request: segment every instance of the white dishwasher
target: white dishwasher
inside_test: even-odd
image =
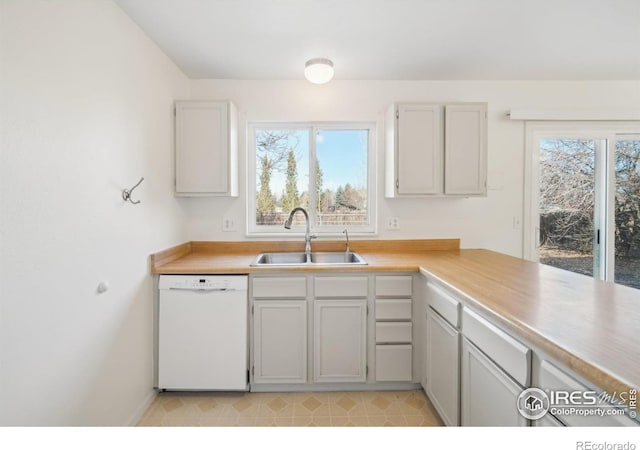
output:
[[[159,281],[158,342],[158,388],[170,390],[247,390],[248,386],[248,313],[248,276],[204,275],[161,275]]]

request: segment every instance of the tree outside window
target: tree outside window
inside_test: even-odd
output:
[[[372,125],[361,127],[324,127],[311,125],[291,127],[257,127],[253,129],[255,157],[255,225],[262,232],[282,232],[282,225],[293,208],[303,206],[308,212],[315,231],[337,231],[338,227],[372,230],[372,224],[369,191],[369,179]],[[304,220],[301,215],[295,218],[294,225],[303,226]]]

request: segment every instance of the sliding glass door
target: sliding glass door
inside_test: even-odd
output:
[[[606,157],[606,141],[587,139],[557,138],[540,139],[539,154],[539,188],[538,223],[538,254],[540,262],[575,272],[600,278],[606,267],[606,260],[602,258],[606,244],[603,238],[602,209],[605,205],[597,189],[602,185],[604,166],[602,162]]]
[[[615,143],[615,203],[614,210],[615,220],[614,241],[615,245],[614,260],[614,282],[640,288],[640,135],[634,136],[627,136],[618,136]]]
[[[640,288],[640,135],[610,132],[561,132],[552,131],[533,133],[532,163],[529,167],[530,192],[525,220],[528,227],[525,233],[525,257],[563,269],[605,280]]]

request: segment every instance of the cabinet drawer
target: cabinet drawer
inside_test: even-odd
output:
[[[316,297],[325,297],[329,298],[334,297],[367,297],[368,288],[368,281],[367,277],[316,277],[314,291]]]
[[[571,376],[544,359],[541,364],[539,380],[540,388],[552,391],[566,391],[570,393],[577,391],[583,392],[592,390]],[[562,420],[567,426],[638,426],[639,424],[628,417],[623,415],[617,416],[612,416],[604,415],[601,417],[596,415],[586,416],[574,414],[572,415],[563,415],[557,414],[558,418]],[[602,409],[614,407],[606,402],[601,405]],[[562,403],[554,406],[565,406],[569,408],[575,405]]]
[[[375,316],[376,320],[410,320],[412,315],[412,303],[411,299],[376,299],[375,304]]]
[[[259,278],[254,278],[252,282],[252,295],[256,298],[275,298],[279,299],[288,298],[306,298],[306,278],[302,277],[261,277]]]
[[[412,326],[411,322],[376,322],[376,343],[412,343]]]
[[[428,297],[428,302],[430,307],[437,312],[448,322],[456,328],[459,328],[460,324],[460,316],[459,312],[461,307],[461,302],[448,293],[443,289],[431,283],[427,283]]]
[[[376,296],[382,297],[383,296],[396,296],[401,297],[403,296],[408,297],[412,295],[412,276],[408,275],[409,276],[376,276]]]
[[[513,338],[509,335],[475,313],[465,308],[463,310],[463,334],[511,376],[525,387],[529,385],[530,363],[530,356],[531,350]]]
[[[376,345],[376,381],[412,381],[412,345],[406,344],[404,345]]]

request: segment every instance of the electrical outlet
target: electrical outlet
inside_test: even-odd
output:
[[[392,230],[399,230],[400,228],[400,222],[398,217],[389,217],[387,221],[387,229]]]
[[[224,217],[222,221],[222,230],[225,232],[229,232],[234,231],[236,230],[234,221],[232,218]]]

